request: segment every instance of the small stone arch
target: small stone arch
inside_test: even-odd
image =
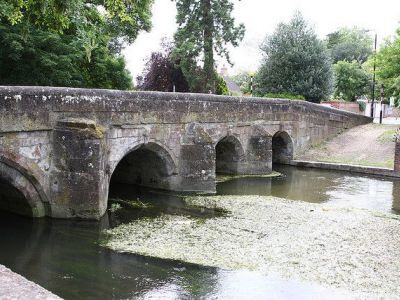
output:
[[[232,135],[229,135],[222,138],[217,142],[215,146],[216,165],[216,173],[225,174],[239,174],[240,172],[241,164],[245,158],[245,152],[243,148],[242,144],[238,138]]]
[[[293,141],[290,135],[285,131],[277,131],[272,138],[272,159],[273,163],[280,163],[285,164],[290,162],[293,158],[294,148]]]
[[[177,168],[171,154],[166,148],[154,142],[140,144],[129,150],[116,165],[110,177],[110,184],[117,183],[121,183],[128,184],[151,187],[162,189],[170,189],[172,177],[173,179],[177,173]]]
[[[30,172],[23,164],[23,159],[19,158],[20,162],[16,162],[4,154],[0,154],[0,209],[9,211],[18,214],[31,217],[43,217],[49,214],[45,202],[49,202],[41,185],[34,174],[34,171]]]

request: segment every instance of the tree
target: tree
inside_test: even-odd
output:
[[[83,28],[87,31],[89,27],[94,33],[100,20],[103,24],[101,32],[115,38],[120,37],[124,38],[129,42],[134,41],[141,30],[149,30],[151,26],[151,8],[154,0],[73,0],[69,1],[53,0],[0,0],[0,21],[5,21],[12,25],[20,23],[27,25],[23,28],[28,29],[33,25],[38,28],[58,32],[63,32],[72,27]]]
[[[94,88],[127,89],[132,88],[132,79],[129,73],[125,68],[125,62],[123,57],[110,52],[107,46],[107,40],[102,39],[91,53],[91,59],[87,60],[87,55],[77,35],[71,34],[61,34],[46,31],[32,27],[29,28],[30,34],[26,37],[21,36],[20,32],[22,24],[12,26],[8,24],[0,23],[0,67],[0,85],[34,85],[79,87]]]
[[[175,35],[175,45],[176,43],[175,57],[180,58],[180,65],[192,91],[199,88],[204,92],[210,90],[215,92],[216,86],[216,79],[214,53],[224,58],[230,63],[230,59],[227,45],[238,46],[238,44],[243,38],[245,29],[243,23],[235,27],[235,22],[232,16],[233,5],[230,0],[176,0],[178,29]],[[199,71],[198,62],[202,60],[203,64]]]
[[[313,30],[307,23],[299,12],[296,13],[288,24],[280,23],[273,34],[271,36],[267,36],[261,48],[264,53],[264,58],[261,66],[255,79],[255,94],[262,96],[268,93],[287,93],[293,95],[303,95],[307,101],[318,102],[329,96],[332,90],[332,67],[328,52],[324,44],[317,37]]]
[[[216,89],[215,93],[218,95],[229,95],[229,92],[227,84],[223,77],[216,74]]]
[[[373,43],[372,39],[368,33],[368,30],[356,28],[348,29],[350,28],[342,28],[327,35],[327,46],[330,51],[333,63],[337,63],[339,61],[345,61],[349,62],[356,61],[362,63],[366,61],[373,51],[372,47]]]
[[[398,28],[395,37],[391,40],[387,40],[383,46],[381,46],[376,56],[376,74],[379,81],[384,84],[385,88],[385,94],[390,97],[393,96],[398,99],[400,99],[400,28]],[[372,56],[367,63],[371,70],[374,63]]]
[[[159,52],[153,52],[148,60],[144,71],[142,75],[137,77],[138,89],[144,90],[171,92],[175,89],[176,92],[188,92],[189,87],[181,69],[177,65],[172,55],[174,44],[163,41],[162,44],[162,50]]]
[[[240,72],[232,77],[232,80],[239,86],[242,93],[246,94],[250,94],[251,92],[251,76],[255,77],[253,73],[245,72]]]
[[[369,94],[371,85],[371,80],[370,76],[361,66],[357,61],[350,62],[344,61],[339,61],[334,65],[335,81],[335,87],[334,96],[341,99],[349,101],[355,101],[357,96],[361,96],[367,94]]]

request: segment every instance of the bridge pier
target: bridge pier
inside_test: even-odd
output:
[[[76,217],[80,218],[97,219],[101,217],[106,210],[108,194],[108,181],[105,175],[105,158],[106,148],[103,130],[94,123],[96,122],[86,119],[69,119],[58,121],[53,134],[53,145],[54,149],[53,168],[50,185],[51,187],[51,217],[64,218]]]
[[[202,127],[195,128],[189,128],[184,144],[180,148],[179,173],[181,180],[179,190],[184,191],[195,191],[210,192],[212,193],[216,191],[215,180],[215,148],[212,140]]]

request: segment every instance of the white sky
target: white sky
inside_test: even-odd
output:
[[[324,38],[328,34],[343,26],[350,27],[356,26],[372,30],[371,35],[378,34],[378,42],[384,38],[393,35],[400,24],[400,0],[382,0],[378,1],[358,0],[274,0],[270,1],[264,0],[234,0],[235,6],[234,15],[237,23],[244,23],[246,27],[245,37],[240,46],[231,50],[231,59],[234,65],[230,71],[231,75],[241,71],[256,71],[262,57],[259,50],[259,46],[266,34],[271,34],[279,22],[287,22],[292,17],[295,10],[299,10],[308,21],[315,29],[320,38]],[[145,59],[154,51],[159,50],[162,37],[172,38],[176,29],[175,18],[176,13],[175,2],[168,0],[156,0],[153,9],[153,27],[150,33],[141,33],[135,42],[124,50],[128,68],[134,77],[142,73]],[[224,61],[217,61],[217,67],[222,67]]]

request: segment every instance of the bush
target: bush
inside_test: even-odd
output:
[[[358,102],[359,108],[360,111],[363,112],[365,111],[366,107],[366,103],[364,102],[360,102],[362,101]]]
[[[222,76],[217,75],[216,90],[216,94],[219,95],[229,95],[229,91],[227,85],[225,81]]]
[[[289,93],[268,93],[263,97],[272,98],[286,99],[293,100],[305,100],[305,97],[301,95],[293,95]]]

